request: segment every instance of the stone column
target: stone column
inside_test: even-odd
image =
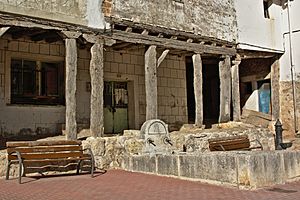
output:
[[[77,65],[77,52],[76,39],[72,38],[72,39],[67,38],[66,40],[65,38],[66,58],[66,82],[65,88],[66,110],[66,138],[69,140],[76,140],[77,138],[77,133],[76,112],[76,87]]]
[[[201,55],[199,54],[194,54],[192,57],[193,61],[194,71],[194,87],[195,105],[195,125],[199,127],[202,127],[203,123],[203,93],[202,89],[203,85],[203,82],[202,77],[203,79],[202,70],[202,64]]]
[[[241,62],[241,59],[239,55],[238,54],[236,58],[233,62],[232,61],[233,65],[231,68],[232,84],[232,97],[233,115],[233,121],[240,121],[241,119],[241,115],[240,100],[240,96],[239,77],[239,66]]]
[[[157,118],[157,68],[156,47],[156,46],[151,45],[148,49],[145,54],[145,79],[146,99],[146,120],[155,119]]]
[[[229,56],[225,56],[225,59],[219,62],[219,67],[220,87],[220,106],[219,123],[227,122],[230,121],[230,115],[231,95],[231,63],[230,58]]]
[[[91,108],[90,123],[90,127],[91,135],[94,137],[100,137],[103,135],[104,125],[103,104],[103,100],[104,74],[103,70],[104,66],[103,61],[103,43],[99,42],[96,42],[91,48],[90,74],[91,78]]]
[[[272,120],[274,121],[280,118],[280,107],[279,90],[280,66],[279,61],[277,58],[274,63],[271,66],[271,91],[272,113]]]

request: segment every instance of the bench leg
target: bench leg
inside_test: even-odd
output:
[[[77,165],[76,175],[77,174],[78,175],[81,168],[81,165],[82,161],[79,161]]]
[[[12,162],[8,161],[7,164],[6,176],[6,180],[9,180],[9,175],[11,163]]]
[[[94,169],[95,163],[93,155],[91,158],[91,177],[93,177],[94,173]]]

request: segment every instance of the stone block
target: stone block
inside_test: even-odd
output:
[[[171,77],[173,78],[177,78],[177,70],[173,69],[171,71]]]
[[[289,179],[293,179],[297,178],[300,174],[300,152],[298,151],[284,151],[283,156],[284,167],[285,175],[286,175],[285,178]]]
[[[8,46],[8,40],[2,39],[0,41],[0,49],[3,50],[7,48]]]
[[[118,72],[119,68],[119,64],[114,62],[112,63],[111,64],[111,72],[119,73]]]
[[[50,48],[49,44],[45,44],[44,43],[40,44],[40,54],[49,55],[50,53]]]
[[[132,64],[127,64],[127,74],[134,74],[134,65]]]
[[[11,51],[18,51],[19,46],[19,42],[17,41],[9,41],[8,44],[8,50]]]
[[[35,43],[30,43],[29,45],[29,49],[30,53],[38,54],[40,52],[40,48],[39,44]]]
[[[121,63],[120,65],[119,63],[118,71],[119,73],[126,74],[127,69],[126,64]]]
[[[140,156],[132,156],[132,170],[134,171],[143,172],[156,173],[156,159],[153,155],[152,157],[147,155],[144,155]]]
[[[178,156],[172,155],[157,155],[157,174],[164,175],[169,175],[178,176]]]
[[[135,65],[135,72],[133,72],[137,75],[141,75],[144,74],[144,70],[143,66],[139,65]]]
[[[123,58],[122,53],[116,52],[113,53],[114,57],[114,62],[121,63],[123,63]]]
[[[171,70],[167,68],[164,68],[164,77],[171,77]]]
[[[124,53],[123,56],[123,63],[128,64],[132,63],[131,62],[131,55],[126,53]]]
[[[111,63],[109,62],[104,62],[104,72],[110,72],[111,70]]]
[[[134,54],[130,55],[130,63],[133,64],[138,64],[138,59],[137,55],[132,55]]]
[[[112,62],[114,60],[113,57],[113,52],[109,51],[106,51],[104,54],[104,61],[107,62]]]
[[[58,44],[54,44],[52,45],[51,43],[50,48],[50,55],[57,56],[59,56],[60,52],[60,48]]]
[[[64,45],[60,45],[60,51],[59,55],[61,56],[65,56],[65,46]]]
[[[29,43],[27,42],[19,42],[19,51],[22,52],[29,52]]]

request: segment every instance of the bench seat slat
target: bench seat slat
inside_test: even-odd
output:
[[[23,141],[11,142],[7,142],[6,145],[8,148],[13,147],[28,147],[43,146],[47,146],[64,145],[81,145],[81,141],[69,140],[60,140],[56,141]]]
[[[81,151],[82,149],[82,147],[80,146],[74,145],[76,146],[53,146],[55,147],[50,146],[34,147],[21,147],[9,148],[7,149],[7,153],[12,153],[16,151],[19,151],[21,153],[32,153],[45,152],[43,153],[50,152],[54,152],[71,151]]]
[[[49,159],[66,158],[72,158],[82,157],[83,155],[83,153],[81,152],[70,152],[66,153],[48,153],[46,154],[42,153],[38,153],[24,154],[26,153],[21,154],[22,159],[26,160],[27,159],[31,160],[38,159]],[[8,159],[11,160],[17,160],[17,155],[10,154],[12,155],[8,155]]]

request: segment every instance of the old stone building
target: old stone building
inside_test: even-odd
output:
[[[1,1],[1,55],[0,59],[1,87],[0,122],[1,134],[34,134],[59,133],[64,126],[69,139],[74,139],[81,128],[90,128],[93,136],[99,136],[105,133],[119,133],[126,129],[139,129],[142,123],[147,119],[159,118],[170,124],[196,123],[199,127],[205,122],[225,122],[230,120],[231,78],[230,70],[232,61],[236,55],[236,21],[234,1],[186,1],[170,0],[162,2],[108,0],[104,1],[89,0],[83,1],[25,1]],[[239,106],[233,108],[235,120],[239,118]],[[234,85],[232,89],[238,91],[238,85]]]
[[[1,135],[16,135],[60,133],[64,128],[69,139],[74,139],[81,129],[90,129],[93,136],[121,133],[127,129],[139,129],[146,119],[160,118],[172,127],[179,127],[184,124],[195,124],[200,128],[203,124],[207,127],[214,123],[245,120],[241,115],[246,116],[246,122],[272,126],[273,120],[282,119],[286,130],[296,132],[298,121],[293,122],[294,116],[299,121],[298,110],[289,105],[297,105],[297,101],[292,101],[291,85],[287,73],[285,48],[282,39],[282,28],[285,21],[281,14],[287,13],[286,1],[271,1],[257,0],[253,1],[223,0],[196,1],[174,0],[162,1],[122,0],[47,1],[9,1],[1,0],[0,26],[0,131]],[[251,120],[251,116],[259,116],[263,121]],[[254,11],[248,13],[249,8]]]

